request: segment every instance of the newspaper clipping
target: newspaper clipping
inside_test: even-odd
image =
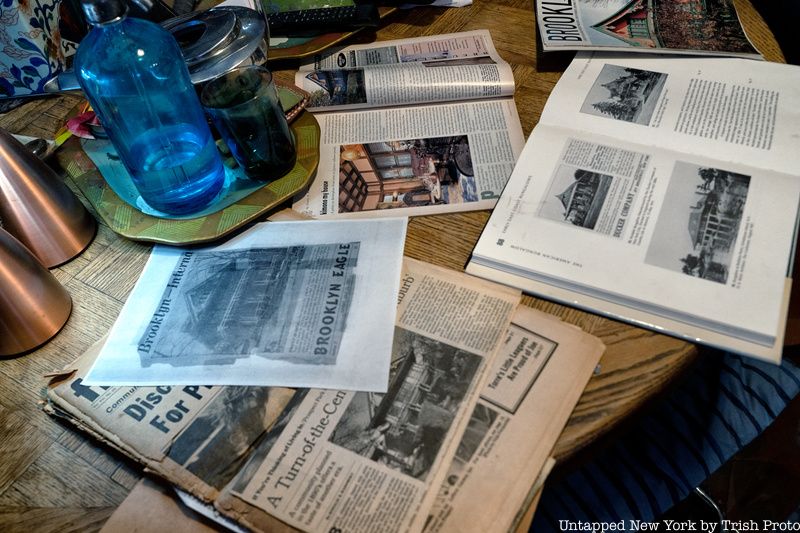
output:
[[[230,243],[212,248],[189,250],[156,247],[86,382],[103,385],[126,384],[235,384],[239,385],[330,386],[360,390],[386,390],[395,308],[391,299],[398,285],[406,220],[386,219],[382,225],[371,222],[274,222],[260,225]]]
[[[608,50],[705,54],[761,57],[749,41],[741,25],[733,2],[726,0],[689,0],[685,1],[657,0],[536,0],[536,15],[539,33],[545,51],[560,50]]]
[[[568,139],[561,162],[552,178],[549,190],[539,210],[539,216],[590,230],[619,239],[623,236],[632,213],[632,206],[637,198],[649,160],[648,155],[609,146],[600,145],[576,139]]]
[[[333,244],[223,251],[186,251],[182,253],[167,283],[159,304],[137,346],[143,367],[162,362],[173,366],[223,364],[252,355],[295,363],[331,365],[335,363],[355,285],[354,269],[357,265],[359,242],[341,242]],[[324,333],[324,343],[308,335],[308,330]]]
[[[298,528],[317,531],[404,531],[421,529],[447,463],[455,450],[456,438],[463,431],[494,352],[501,340],[520,297],[516,291],[482,283],[461,274],[408,260],[402,276],[389,389],[386,393],[310,390],[297,396],[219,501],[219,508],[232,510],[243,519],[257,521],[256,508]]]

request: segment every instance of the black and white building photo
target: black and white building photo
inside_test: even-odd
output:
[[[471,386],[482,357],[397,327],[393,349],[393,366],[389,391],[384,394],[359,392],[354,397],[329,441],[417,479],[425,479],[452,424],[463,399]]]
[[[675,270],[684,274],[724,284],[727,283],[735,245],[738,238],[750,183],[750,176],[715,168],[704,167],[684,162],[677,162],[671,176],[664,203],[657,220],[654,234],[646,256],[647,263]]]
[[[588,94],[581,108],[581,112],[628,122],[645,125],[649,124],[655,110],[657,102],[667,80],[667,75],[662,73],[606,64],[603,68]]]

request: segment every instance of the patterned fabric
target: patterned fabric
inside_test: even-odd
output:
[[[0,0],[0,98],[7,97],[22,96],[41,93],[44,83],[63,70],[65,51],[74,51],[75,45],[61,39],[59,27],[59,7],[62,0]]]
[[[730,354],[708,354],[703,357],[687,378],[664,399],[648,410],[628,433],[580,468],[546,485],[530,531],[538,533],[560,532],[559,520],[602,522],[623,522],[628,528],[631,520],[653,521],[685,497],[718,468],[762,432],[800,391],[800,369],[787,360],[778,366]]]

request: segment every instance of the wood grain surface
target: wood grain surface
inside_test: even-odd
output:
[[[74,310],[64,329],[47,345],[28,355],[0,362],[0,531],[91,531],[99,529],[141,476],[139,467],[88,437],[41,412],[44,373],[65,366],[109,330],[144,265],[151,247],[126,240],[101,225],[94,241],[83,254],[53,272],[73,296]],[[697,356],[697,349],[688,343],[532,297],[525,297],[525,304],[553,313],[603,339],[608,349],[553,451],[561,461],[609,430],[659,392],[686,369]],[[533,9],[531,0],[475,0],[470,7],[452,9],[422,8],[396,13],[376,35],[363,34],[356,37],[360,40],[403,38],[488,28],[501,55],[513,66],[517,88],[516,103],[526,137],[537,122],[545,102],[561,73],[537,71]],[[406,255],[460,271],[464,266],[488,217],[488,211],[414,218],[409,222]],[[75,95],[35,99],[0,117],[0,127],[16,133],[51,138],[81,98]],[[768,29],[747,0],[737,0],[742,19],[752,39],[769,61],[782,61],[781,52]],[[292,81],[292,65],[280,64],[277,79]]]

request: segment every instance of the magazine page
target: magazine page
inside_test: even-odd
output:
[[[639,310],[660,318],[648,325],[660,329],[662,318],[696,326],[731,337],[746,340],[779,351],[785,317],[786,281],[793,254],[800,185],[798,177],[694,155],[682,154],[587,134],[573,135],[556,128],[540,127],[533,132],[508,185],[474,251],[473,262],[500,269],[562,289]],[[573,305],[581,306],[580,299],[571,298]],[[704,342],[702,335],[692,340]]]
[[[683,153],[705,156],[738,164],[751,165],[797,176],[800,165],[800,153],[797,149],[800,132],[800,67],[732,58],[693,58],[669,56],[578,54],[557,84],[546,104],[540,123],[556,126],[566,124],[573,131],[597,133],[632,143],[649,144]]]
[[[61,375],[54,378],[48,387],[45,411],[62,416],[99,439],[128,455],[161,477],[205,501],[212,501],[239,469],[252,450],[252,446],[274,422],[295,394],[293,389],[253,387],[172,386],[142,387],[135,386],[113,387],[89,386],[85,381],[86,374],[96,358],[103,343],[102,339],[76,361]]]
[[[514,95],[514,80],[511,67],[497,55],[488,30],[461,33],[375,43],[348,47],[334,52],[301,66],[295,77],[295,84],[310,93],[307,109],[314,111],[333,111],[475,99]]]
[[[277,519],[305,531],[400,532],[421,530],[448,464],[489,369],[492,355],[502,340],[520,297],[519,291],[406,258],[398,299],[398,318],[392,355],[391,383],[387,394],[311,389],[293,401],[216,504],[219,510],[255,530],[270,530]]]
[[[522,306],[516,312],[499,351],[441,487],[425,531],[430,533],[442,531],[510,531],[519,512],[526,503],[534,481],[542,470],[556,441],[595,368],[605,348],[599,339],[544,313]]]
[[[748,39],[740,22],[733,2],[728,0],[689,0],[685,1],[633,0],[536,0],[536,19],[544,51],[565,50],[602,50],[607,51],[684,53],[703,55],[730,55],[761,58],[760,54]]]
[[[199,249],[155,248],[86,381],[95,385],[172,385],[201,383],[223,385],[321,386],[359,390],[386,391],[396,308],[392,302],[398,286],[406,224],[406,219],[388,219],[379,221],[273,222],[259,225],[223,245]]]
[[[372,217],[405,215],[409,216],[486,209],[494,206],[512,170],[524,143],[524,137],[514,101],[506,98],[471,102],[317,115],[321,130],[320,163],[314,180],[305,195],[295,200],[292,208],[311,217]]]

